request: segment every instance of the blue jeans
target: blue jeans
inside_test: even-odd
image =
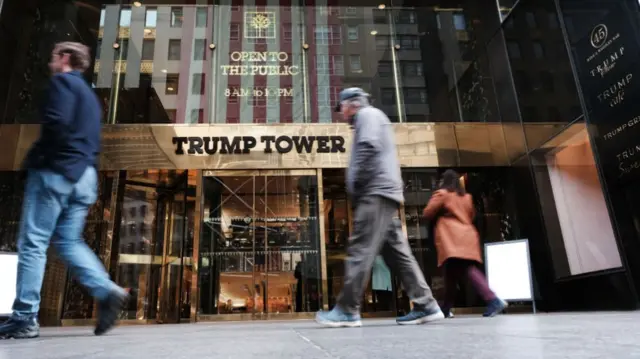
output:
[[[63,176],[48,170],[30,170],[27,177],[18,241],[19,261],[18,265],[16,298],[13,307],[13,316],[18,319],[37,317],[40,303],[40,292],[43,280],[46,261],[46,255],[50,240],[61,259],[66,263],[74,277],[89,290],[90,294],[100,300],[107,298],[112,291],[120,289],[110,279],[102,264],[94,253],[85,243],[82,236],[89,208],[97,199],[97,171],[92,167],[88,167],[78,182],[71,182]]]

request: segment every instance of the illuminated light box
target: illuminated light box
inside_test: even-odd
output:
[[[490,287],[496,294],[500,298],[507,301],[532,301],[534,313],[535,311],[535,302],[532,283],[532,275],[529,252],[528,239],[489,243],[485,243],[485,266],[487,279]]]
[[[17,275],[18,255],[15,253],[0,253],[0,315],[4,316],[12,314],[12,308],[16,293],[16,281]]]

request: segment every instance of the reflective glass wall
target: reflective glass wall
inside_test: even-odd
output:
[[[37,121],[37,110],[46,87],[48,57],[55,41],[81,41],[91,47],[95,61],[86,75],[102,101],[105,123],[188,123],[322,123],[342,121],[340,116],[332,111],[341,88],[357,86],[371,92],[375,105],[383,109],[394,122],[500,122],[491,70],[485,44],[499,26],[496,1],[458,1],[444,0],[431,3],[381,4],[377,2],[352,4],[327,1],[304,2],[279,0],[138,2],[110,1],[65,1],[54,3],[34,0],[28,4],[21,2],[6,3],[2,13],[3,30],[0,46],[13,56],[4,59],[0,77],[0,110],[2,123],[32,123]]]

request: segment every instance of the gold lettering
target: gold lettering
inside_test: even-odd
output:
[[[249,88],[251,89],[241,88],[227,88],[224,93],[226,97],[246,97],[250,96],[255,97],[293,97],[293,88],[267,88],[257,89]]]
[[[289,54],[286,52],[247,52],[235,51],[230,54],[230,62],[241,63],[245,62],[254,63],[251,65],[221,65],[222,75],[227,76],[249,75],[270,76],[295,76],[300,73],[299,66],[283,65],[272,65],[267,63],[279,62],[284,63],[289,60]]]

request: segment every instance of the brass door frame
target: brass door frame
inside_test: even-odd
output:
[[[198,169],[196,179],[196,197],[194,215],[194,232],[192,249],[192,264],[191,309],[189,321],[194,323],[198,320],[197,316],[199,305],[199,274],[200,252],[200,242],[201,242],[204,201],[203,190],[203,171]]]
[[[164,233],[161,278],[159,291],[160,309],[157,315],[157,320],[162,320],[163,322],[178,323],[187,318],[182,318],[181,313],[181,305],[183,297],[182,290],[184,279],[185,253],[183,251],[186,239],[188,241],[188,208],[187,210],[188,171],[185,170],[176,183],[177,186],[167,191],[168,196],[164,204],[165,210]],[[184,213],[184,218],[182,223],[181,234],[182,238],[180,243],[179,254],[179,273],[177,285],[175,289],[177,294],[173,303],[170,302],[171,278],[169,271],[176,256],[169,255],[174,237],[174,230],[176,214],[174,208],[176,202],[176,195],[182,195],[181,201]],[[175,317],[167,317],[168,310],[172,307],[176,310]],[[194,234],[194,243],[195,241],[195,232]],[[191,317],[187,319],[191,321]]]

